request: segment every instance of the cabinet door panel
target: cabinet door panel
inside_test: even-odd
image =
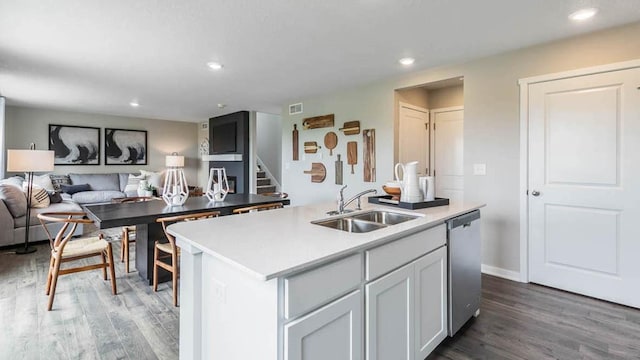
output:
[[[415,262],[415,282],[416,286],[415,293],[415,325],[416,359],[423,359],[431,353],[441,341],[445,339],[447,335],[447,293],[446,289],[447,285],[446,281],[447,277],[447,258],[446,247],[443,247],[421,258]]]
[[[414,278],[414,265],[409,264],[371,283],[366,286],[367,346],[367,360],[409,360],[414,359],[413,337],[414,329],[413,311],[414,301],[413,286]]]
[[[284,327],[285,337],[285,360],[323,360],[327,359],[344,360],[362,360],[362,350],[363,346],[362,339],[362,292],[358,290],[310,314],[288,324]]]

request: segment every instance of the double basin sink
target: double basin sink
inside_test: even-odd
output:
[[[386,211],[367,211],[369,212],[360,213],[338,218],[325,219],[314,221],[311,223],[323,226],[343,231],[354,233],[365,233],[384,228],[393,225],[419,218],[420,216],[406,214]]]

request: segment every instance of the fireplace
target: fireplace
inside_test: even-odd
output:
[[[227,176],[227,179],[229,187],[229,193],[233,194],[236,193],[236,189],[237,177],[235,176]]]
[[[230,193],[249,193],[249,162],[251,161],[249,154],[249,122],[250,114],[247,110],[234,113],[220,116],[209,119],[209,137],[211,140],[208,159],[209,163],[209,168],[225,168],[230,188]]]

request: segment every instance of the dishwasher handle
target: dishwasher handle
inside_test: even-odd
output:
[[[454,218],[449,221],[448,222],[448,227],[449,229],[453,229],[461,226],[468,227],[472,221],[474,221],[480,219],[480,212],[479,210],[475,210],[471,212]]]

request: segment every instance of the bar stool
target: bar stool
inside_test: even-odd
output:
[[[159,218],[155,221],[161,223],[166,237],[169,243],[161,243],[156,240],[154,250],[153,281],[153,291],[157,293],[158,277],[158,267],[162,268],[168,271],[172,274],[173,302],[173,306],[178,306],[177,301],[178,260],[179,250],[176,245],[175,237],[167,232],[167,226],[174,223],[182,221],[190,221],[216,217],[221,213],[217,211],[206,212],[168,217]],[[171,264],[160,260],[171,258]]]
[[[247,207],[239,208],[233,210],[233,214],[238,214],[247,213],[253,211],[261,211],[274,209],[283,208],[283,204],[280,202],[276,202],[274,203],[270,203],[258,205],[251,206]]]
[[[109,268],[113,296],[117,294],[117,290],[111,242],[110,243],[103,239],[102,235],[71,240],[78,224],[90,224],[94,221],[85,218],[86,214],[82,212],[51,212],[37,214],[37,216],[45,231],[49,240],[51,249],[51,256],[46,285],[46,293],[49,297],[47,308],[48,312],[52,309],[58,277],[61,275],[97,269],[102,269],[104,280],[107,280],[107,268]],[[88,258],[90,257],[101,257],[101,263],[81,266],[70,268],[60,269],[62,263]],[[54,238],[48,228],[53,223],[64,223]]]

